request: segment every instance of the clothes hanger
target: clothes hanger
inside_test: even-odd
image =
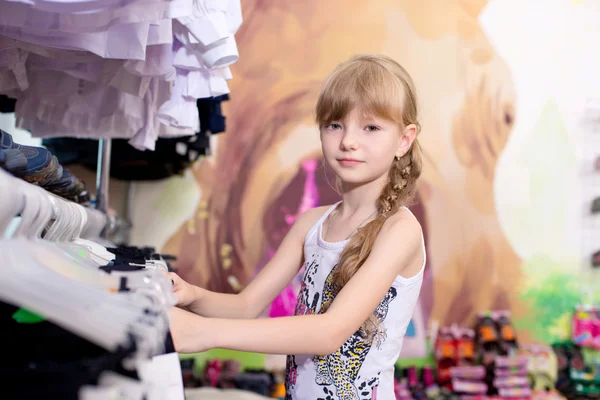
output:
[[[101,233],[105,228],[108,222],[107,216],[98,211],[83,207],[81,207],[85,212],[87,216],[88,221],[83,230],[80,236],[87,239],[92,239],[100,237]]]
[[[61,214],[60,210],[69,203],[65,202],[52,202],[52,198],[42,189],[38,187],[21,184],[21,189],[23,193],[24,205],[24,211],[21,224],[15,233],[15,237],[23,236],[31,241],[34,241],[39,248],[45,247],[49,251],[66,255],[73,261],[80,265],[93,269],[98,269],[98,264],[85,249],[75,247],[67,245],[59,246],[53,245],[48,241],[41,241],[41,232],[47,227],[53,218],[54,222],[48,230],[52,229],[66,231],[72,229],[69,225],[74,220],[71,217]],[[33,215],[34,209],[39,212],[37,223]]]
[[[112,291],[116,291],[123,289],[131,290],[137,293],[142,293],[153,298],[153,303],[166,307],[170,307],[176,305],[176,300],[172,292],[172,286],[170,281],[165,274],[155,273],[151,271],[138,271],[107,274],[98,270],[98,265],[93,264],[94,272],[101,274],[102,278],[96,277],[92,279]],[[72,239],[77,240],[79,234],[84,228],[87,215],[81,206],[73,203],[69,203],[50,198],[50,202],[53,206],[58,224],[56,229],[58,233],[55,234],[49,230],[49,235],[63,241],[72,241],[65,244],[60,244],[60,246],[74,246],[75,249],[86,249],[89,247],[77,243],[73,244]],[[97,253],[92,249],[91,257],[95,257],[94,261],[98,261]],[[100,265],[105,265],[109,261],[101,260]],[[115,256],[111,253],[107,253],[112,257]],[[97,245],[101,249],[105,249],[101,246]],[[89,242],[93,245],[97,244]]]
[[[57,215],[44,190],[35,186],[18,183],[18,190],[21,196],[21,221],[11,240],[21,246],[29,249],[30,257],[40,263],[54,270],[85,281],[103,283],[101,271],[98,271],[98,265],[90,259],[88,255],[79,251],[75,252],[55,245],[50,242],[41,239],[41,233],[51,220],[53,216],[56,218],[52,227],[58,228],[63,227],[67,230],[66,223],[70,219]]]
[[[79,238],[88,221],[87,214],[80,205],[59,201],[51,196],[49,196],[49,200],[53,207],[57,218],[55,224],[59,221],[59,224],[50,227],[44,238],[48,240],[63,243],[62,247],[78,250],[84,255],[95,263],[96,267],[105,265],[115,258],[113,254],[108,252],[104,247],[91,241]]]
[[[174,305],[176,301],[172,293],[170,281],[166,275],[147,271],[141,271],[135,274],[125,273],[109,275],[98,269],[98,264],[89,260],[80,248],[62,244],[62,249],[41,239],[41,233],[53,216],[55,221],[49,230],[50,235],[64,239],[81,231],[83,225],[78,217],[83,220],[85,213],[81,212],[82,207],[48,196],[43,189],[27,184],[22,184],[13,196],[0,196],[1,204],[6,203],[16,206],[0,208],[9,212],[2,219],[4,225],[13,218],[10,213],[15,213],[21,208],[22,219],[15,233],[14,238],[27,238],[28,253],[39,262],[56,271],[103,288],[112,292],[118,291],[123,285],[124,278],[129,289],[139,291],[153,297],[153,304],[159,304],[164,307],[169,307]],[[10,184],[10,179],[6,179],[6,175],[0,175],[0,182],[5,188]],[[11,200],[17,196],[21,197],[21,202]],[[15,193],[14,191],[3,191],[3,193]],[[58,234],[53,234],[50,229],[54,229]],[[38,251],[30,251],[34,248]]]
[[[146,359],[161,352],[166,331],[160,315],[145,312],[151,304],[142,296],[133,296],[128,293],[110,293],[100,288],[56,272],[30,260],[29,255],[5,240],[0,245],[0,253],[3,261],[0,265],[0,269],[6,277],[0,283],[0,296],[5,302],[26,308],[43,316],[55,324],[112,352],[129,344],[133,338],[137,349],[136,359]]]
[[[95,255],[103,260],[107,263],[115,259],[115,255],[111,253],[103,246],[91,240],[88,240],[81,237],[82,233],[85,229],[86,225],[90,222],[88,215],[83,207],[78,204],[73,203],[72,206],[79,214],[81,216],[80,220],[81,222],[77,228],[77,229],[72,232],[73,234],[68,238],[71,242],[76,243],[90,248],[90,249]]]
[[[40,252],[48,249],[49,245],[40,239],[28,240],[27,235],[38,235],[52,216],[52,210],[48,202],[44,202],[42,197],[36,195],[35,188],[25,189],[25,207],[22,212],[23,223],[19,225],[15,239],[0,241],[0,256],[4,260],[0,264],[0,268],[8,277],[0,282],[0,298],[9,303],[21,306],[40,314],[55,323],[113,352],[117,346],[125,344],[133,336],[140,353],[146,358],[162,348],[167,327],[166,312],[161,314],[151,297],[136,292],[110,293],[98,283],[111,277],[96,269],[89,269],[78,266],[56,252]],[[159,311],[152,313],[146,311],[155,309]]]
[[[21,194],[17,189],[15,191],[14,178],[2,169],[0,169],[0,193],[3,193],[0,197],[0,234],[4,237],[5,233],[15,216],[19,215],[23,207],[22,202]]]

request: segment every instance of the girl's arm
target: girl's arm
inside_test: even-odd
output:
[[[309,230],[322,215],[328,207],[319,207],[306,211],[294,224],[283,240],[275,255],[243,291],[238,294],[228,294],[213,292],[193,285],[195,293],[195,298],[186,308],[196,314],[207,317],[219,318],[250,319],[258,317],[262,312],[285,287],[289,284],[299,271],[303,261],[303,246],[305,237]]]
[[[173,310],[171,317],[171,331],[177,350],[182,353],[203,351],[214,347],[254,352],[278,354],[309,354],[325,355],[336,351],[370,316],[384,297],[397,275],[403,271],[412,272],[422,263],[421,228],[415,218],[405,212],[401,212],[387,220],[376,240],[368,259],[337,296],[328,311],[324,314],[253,320],[208,319],[180,310]]]

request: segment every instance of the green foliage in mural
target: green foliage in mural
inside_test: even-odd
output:
[[[570,265],[558,264],[545,257],[533,257],[523,266],[528,276],[528,282],[522,292],[522,299],[532,308],[532,315],[528,319],[514,321],[517,328],[529,331],[537,341],[544,343],[551,343],[567,339],[570,334],[570,321],[575,306],[580,302],[580,277],[572,272],[577,269],[576,264]]]

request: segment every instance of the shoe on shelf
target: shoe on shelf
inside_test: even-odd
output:
[[[63,168],[62,172],[62,176],[57,180],[52,183],[45,185],[44,188],[49,191],[59,196],[62,196],[72,194],[75,189],[78,182],[77,177],[73,176],[69,169]]]
[[[14,175],[28,182],[42,186],[53,183],[61,178],[63,171],[58,159],[50,153],[47,149],[40,147],[20,145],[14,142],[11,135],[0,129],[0,150],[17,150],[21,152],[27,161],[25,169],[20,168],[9,171]]]
[[[27,159],[23,153],[19,150],[15,149],[0,149],[0,167],[13,174],[14,175],[22,175],[25,173],[27,166]]]
[[[23,152],[27,160],[27,168],[25,174],[21,178],[30,183],[44,187],[55,182],[61,178],[63,172],[63,168],[58,161],[58,159],[45,149],[41,148],[25,146],[21,146],[19,151]]]

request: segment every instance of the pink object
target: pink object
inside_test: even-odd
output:
[[[418,381],[417,376],[417,371],[415,367],[410,367],[408,370],[408,385],[409,387],[413,387],[417,385]]]
[[[452,379],[452,387],[453,391],[458,393],[475,394],[482,394],[487,393],[488,388],[486,384],[482,382],[477,382],[467,381],[459,379]]]
[[[471,379],[475,379],[475,380],[484,378],[486,374],[485,368],[482,366],[464,366],[460,367],[453,367],[450,369],[450,373],[453,378]]]
[[[499,393],[501,397],[508,397],[513,398],[517,397],[524,398],[529,398],[531,395],[531,389],[528,387],[515,387],[513,388],[501,388],[499,389]]]
[[[494,380],[493,385],[497,388],[517,387],[524,386],[529,386],[529,379],[525,376],[509,376],[507,377],[499,377]]]
[[[290,226],[294,224],[298,217],[308,210],[317,206],[319,201],[318,190],[315,173],[317,168],[317,161],[313,159],[310,159],[303,162],[301,166],[306,173],[303,195],[297,211],[295,214],[289,214],[285,216],[286,223]]]
[[[528,364],[528,357],[519,356],[517,357],[496,357],[495,362],[496,366],[501,368],[504,367],[522,367],[520,366],[526,367]]]
[[[594,340],[594,334],[596,330],[596,327],[593,319],[591,313],[587,313],[587,318],[583,318],[580,312],[576,312],[573,318],[573,326],[572,339],[575,344],[582,346],[589,346],[593,344]]]
[[[209,380],[212,387],[217,387],[218,382],[221,371],[221,362],[218,360],[210,360],[212,361],[207,361],[205,373]]]
[[[273,318],[277,317],[290,316],[294,315],[295,305],[296,307],[297,298],[296,294],[289,284],[274,300],[271,305],[269,313],[269,317]]]
[[[592,345],[596,350],[600,350],[600,319],[595,319],[593,322],[593,334]]]
[[[425,366],[423,369],[423,381],[426,388],[434,385],[435,381],[432,368],[431,367]]]

